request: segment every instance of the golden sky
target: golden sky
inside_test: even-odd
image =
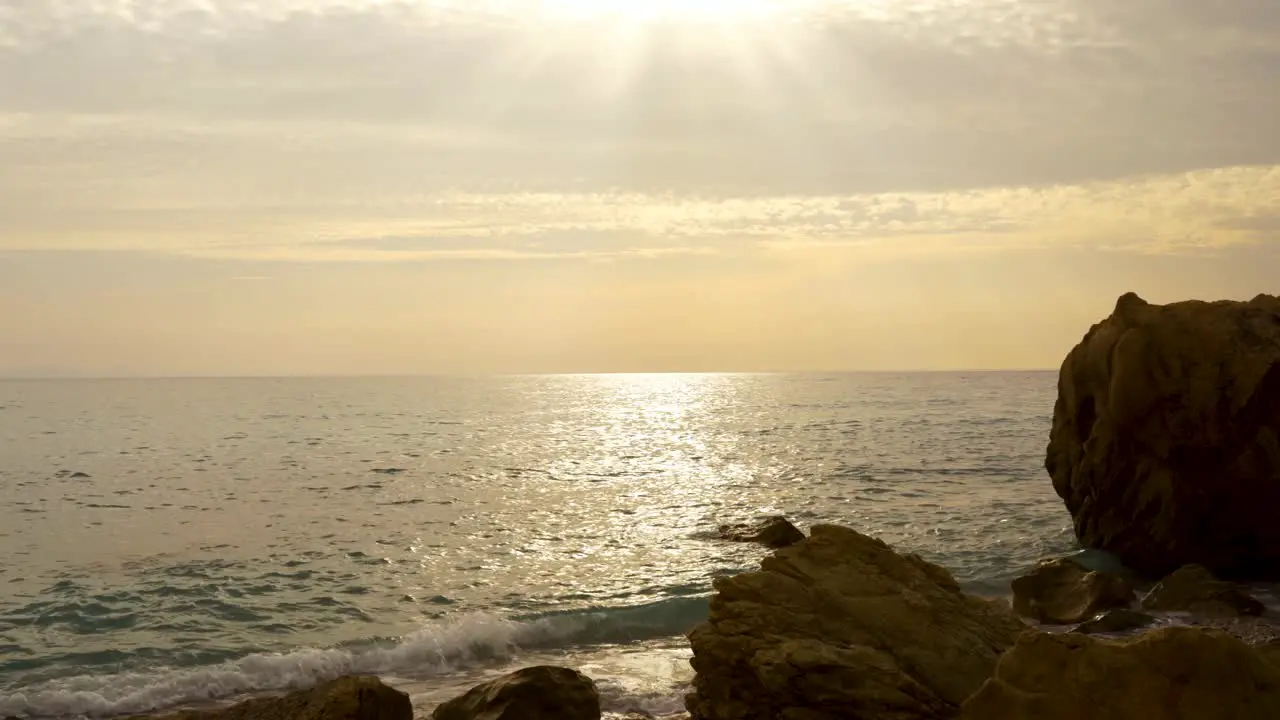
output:
[[[160,375],[1051,368],[1125,290],[1159,303],[1187,297],[1240,298],[1280,290],[1280,4],[1272,0],[695,0],[640,2],[565,0],[18,0],[0,8],[0,374]]]

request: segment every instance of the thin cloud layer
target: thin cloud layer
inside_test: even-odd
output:
[[[1089,247],[1142,252],[1202,252],[1270,241],[1274,224],[1273,198],[1280,197],[1280,167],[1239,167],[1080,185],[983,189],[960,192],[726,198],[630,193],[441,193],[428,200],[322,208],[294,207],[87,211],[27,208],[12,215],[27,232],[0,238],[0,249],[129,250],[229,259],[289,261],[516,260],[639,258],[686,254],[741,254],[804,250],[851,251],[877,257],[907,254],[969,252],[980,249]]]

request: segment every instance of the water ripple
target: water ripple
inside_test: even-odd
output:
[[[328,647],[411,633],[425,622],[479,612],[518,616],[632,606],[706,594],[712,578],[754,566],[762,550],[708,540],[708,530],[765,513],[785,513],[803,525],[838,521],[949,566],[971,588],[995,588],[1036,558],[1073,548],[1068,519],[1041,468],[1055,388],[1052,373],[782,376],[759,375],[518,377],[489,379],[219,380],[9,383],[4,404],[24,411],[0,415],[1,490],[15,501],[0,508],[0,554],[6,561],[0,616],[0,695],[50,678],[193,666],[304,647]]]

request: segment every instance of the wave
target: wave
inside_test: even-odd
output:
[[[705,596],[672,598],[634,606],[551,612],[508,618],[486,613],[466,613],[430,624],[409,635],[396,638],[376,638],[343,647],[297,649],[283,653],[257,653],[213,665],[183,668],[158,668],[154,671],[85,675],[48,680],[0,697],[0,715],[33,718],[84,717],[94,718],[149,713],[192,704],[214,702],[243,695],[303,689],[344,675],[359,674],[418,679],[450,674],[468,667],[509,660],[524,652],[563,649],[597,645],[618,645],[681,635],[706,617],[709,599]]]

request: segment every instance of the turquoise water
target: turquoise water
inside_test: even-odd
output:
[[[947,566],[974,592],[1003,593],[1011,576],[1038,558],[1074,549],[1068,519],[1042,468],[1057,375],[1050,373],[970,373],[966,374],[554,376],[550,377],[2,382],[0,391],[0,558],[0,715],[43,717],[137,713],[302,686],[348,671],[373,672],[410,690],[424,709],[461,682],[541,657],[593,668],[604,678],[608,709],[674,709],[688,676],[681,634],[704,616],[711,578],[754,567],[763,551],[713,540],[716,525],[781,512],[803,526],[830,521],[850,525]]]

